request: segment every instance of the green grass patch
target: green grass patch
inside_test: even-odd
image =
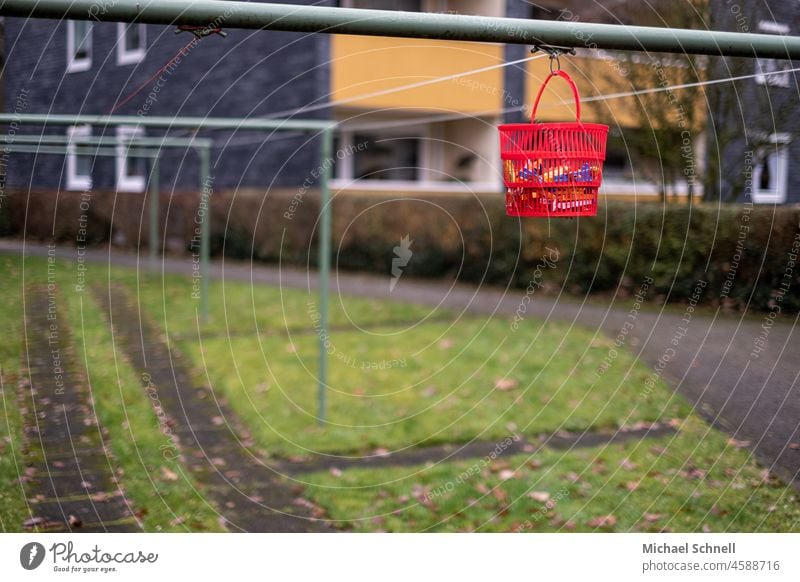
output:
[[[624,424],[684,417],[690,409],[662,384],[648,392],[641,390],[649,370],[624,352],[604,376],[595,372],[608,350],[609,342],[585,330],[558,323],[528,323],[515,333],[505,319],[484,320],[468,317],[456,321],[330,333],[329,350],[328,424],[322,429],[316,424],[318,335],[278,334],[179,342],[179,348],[191,358],[197,370],[204,370],[213,388],[225,396],[254,432],[254,436],[271,454],[299,454],[306,450],[332,452],[355,451],[378,447],[392,448],[502,437],[516,431],[525,434],[594,428],[614,428]]]
[[[795,489],[787,487],[758,467],[746,451],[730,446],[725,437],[694,417],[684,422],[676,436],[563,452],[546,448],[529,455],[422,466],[386,469],[382,471],[353,469],[302,476],[310,484],[305,492],[345,529],[368,532],[467,531],[515,532],[602,531],[649,532],[791,532],[800,530],[800,506]]]
[[[127,497],[132,501],[142,521],[145,531],[224,531],[219,522],[217,511],[208,503],[191,474],[185,471],[179,459],[179,450],[170,437],[171,433],[166,423],[161,423],[146,392],[147,382],[136,373],[120,352],[115,353],[112,336],[99,308],[88,295],[70,300],[69,315],[77,350],[80,354],[93,388],[94,404],[99,417],[108,431],[117,466],[124,472],[122,480]]]
[[[318,295],[315,291],[309,292],[263,285],[214,280],[209,282],[209,318],[201,327],[204,335],[225,335],[232,334],[252,337],[259,333],[275,333],[281,330],[308,332],[313,330],[319,308]],[[198,321],[200,314],[199,281],[177,275],[151,276],[144,271],[138,272],[128,269],[112,269],[114,283],[124,283],[157,323],[174,337],[196,338],[198,334]],[[330,302],[329,322],[331,326],[371,326],[398,321],[421,320],[438,316],[429,308],[403,303],[395,303],[368,299],[333,296]],[[103,267],[91,267],[102,272],[105,278],[107,270]]]
[[[57,259],[54,272],[62,308],[69,321],[78,365],[84,366],[93,390],[94,405],[100,424],[106,428],[114,465],[125,493],[137,512],[146,531],[221,531],[217,513],[207,503],[191,477],[181,468],[171,441],[162,430],[142,380],[114,348],[111,334],[99,308],[87,292],[76,292],[76,264]],[[27,516],[24,499],[19,488],[19,471],[25,468],[20,455],[21,420],[14,400],[15,382],[5,389],[3,396],[4,409],[0,409],[0,436],[5,444],[8,431],[17,438],[13,441],[17,466],[8,444],[0,459],[0,516],[3,528],[18,531],[22,529],[22,515]],[[2,280],[4,301],[0,306],[0,321],[13,331],[8,336],[19,340],[0,343],[0,356],[6,382],[6,370],[19,371],[22,343],[22,260],[0,255],[4,276]],[[25,285],[47,282],[47,262],[43,259],[30,258],[25,260]]]
[[[7,532],[20,531],[24,520],[30,516],[20,477],[24,467],[22,456],[22,420],[16,395],[17,382],[22,350],[22,288],[17,267],[18,261],[12,258],[0,255],[0,271],[3,275],[0,279],[0,320],[4,336],[0,343],[0,379],[3,383],[0,387],[0,530]]]

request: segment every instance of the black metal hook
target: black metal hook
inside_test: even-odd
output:
[[[195,35],[196,38],[200,39],[214,34],[218,34],[224,38],[228,35],[221,28],[212,26],[179,25],[175,31],[175,35],[184,32],[190,32]]]
[[[533,53],[540,51],[546,53],[550,58],[550,70],[552,75],[556,71],[561,70],[560,60],[559,57],[565,54],[574,56],[576,52],[574,47],[570,47],[551,45],[546,45],[543,44],[539,45],[534,45],[530,52]],[[558,67],[554,70],[554,61]]]

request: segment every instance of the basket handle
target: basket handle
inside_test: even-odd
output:
[[[575,103],[576,115],[576,121],[580,123],[581,114],[580,99],[577,87],[569,75],[565,71],[558,69],[551,72],[551,73],[545,80],[538,92],[531,115],[531,123],[535,123],[535,116],[543,93],[548,83],[552,78],[557,76],[563,78],[569,85],[572,91]]]

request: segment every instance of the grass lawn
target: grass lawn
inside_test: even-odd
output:
[[[654,421],[670,422],[679,429],[675,436],[569,451],[547,449],[506,459],[481,459],[430,466],[324,472],[301,476],[307,495],[344,529],[363,531],[591,531],[595,529],[635,531],[797,531],[800,512],[796,492],[776,482],[722,434],[710,429],[663,383],[648,391],[642,389],[650,370],[623,350],[605,375],[594,373],[613,344],[607,338],[559,323],[525,320],[515,332],[504,318],[459,317],[445,310],[354,298],[332,300],[327,426],[317,426],[317,300],[306,292],[234,282],[211,282],[210,321],[199,327],[191,278],[151,277],[126,269],[89,265],[91,281],[122,283],[139,299],[143,314],[164,330],[190,362],[197,381],[210,385],[241,419],[264,457],[303,456],[313,452],[347,454],[480,439],[498,442],[515,435],[534,437],[563,430],[616,429]],[[76,349],[91,379],[98,418],[106,428],[123,486],[148,531],[220,530],[218,515],[190,475],[162,452],[170,446],[138,375],[114,346],[108,326],[89,292],[74,291],[75,266],[60,260],[58,274]],[[26,514],[10,444],[18,455],[21,423],[14,401],[21,342],[0,345],[4,387],[0,435],[5,446],[0,459],[0,526],[14,530]],[[19,260],[1,256],[4,275],[0,288],[8,299],[0,308],[0,321],[19,339],[22,316]],[[45,279],[44,259],[27,259],[26,280]]]
[[[349,470],[306,476],[310,485],[305,494],[327,510],[340,527],[353,530],[405,532],[428,531],[552,532],[563,531],[785,532],[800,530],[800,506],[796,491],[781,484],[752,462],[748,453],[727,443],[727,439],[693,416],[681,424],[677,436],[568,451],[542,450],[530,455],[394,469],[381,471]]]
[[[20,531],[22,522],[30,516],[20,479],[24,466],[22,458],[22,423],[16,393],[22,346],[20,339],[22,332],[22,295],[19,290],[17,281],[14,277],[19,261],[0,255],[0,271],[3,275],[0,279],[0,321],[4,336],[0,343],[0,425],[0,531]]]
[[[90,294],[74,292],[75,270],[73,264],[58,260],[55,273],[61,300],[68,318],[76,353],[84,365],[93,390],[95,409],[101,424],[107,429],[114,465],[119,473],[122,486],[147,531],[221,531],[218,514],[197,491],[192,477],[182,470],[177,461],[170,461],[164,453],[169,442],[159,428],[158,420],[139,379],[127,362],[115,353],[110,332]],[[3,342],[0,353],[4,370],[18,371],[22,344],[21,261],[0,255],[4,276],[2,280],[5,301],[0,315],[4,327],[10,325],[18,341]],[[18,493],[19,485],[6,486],[7,480],[16,480],[19,474],[8,448],[0,460],[0,477],[4,486],[0,489],[0,502],[9,496],[8,503],[0,503],[0,514],[7,529],[20,531],[25,499]],[[14,400],[15,382],[7,387],[4,395],[5,411],[9,413],[15,449],[19,455],[21,423]],[[42,259],[26,259],[25,264],[25,281],[30,284],[47,282],[46,262]],[[0,421],[0,431],[7,427]]]
[[[194,360],[196,369],[205,370],[208,382],[243,416],[264,448],[275,455],[300,454],[311,451],[347,453],[381,447],[392,449],[445,442],[464,442],[474,438],[497,439],[516,432],[529,435],[560,430],[582,430],[586,428],[613,428],[642,421],[666,420],[687,415],[690,409],[664,387],[646,394],[640,389],[648,372],[625,353],[614,372],[598,377],[594,372],[609,348],[604,338],[594,339],[590,332],[558,323],[532,324],[513,333],[506,320],[462,318],[457,321],[372,329],[368,332],[343,330],[331,332],[327,428],[321,429],[316,425],[317,381],[317,338],[315,334],[295,335],[276,334],[179,342],[179,348]]]

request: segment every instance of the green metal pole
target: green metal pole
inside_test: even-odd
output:
[[[157,265],[159,249],[158,239],[159,241],[159,201],[160,194],[159,185],[159,158],[152,158],[148,194],[150,198],[149,205],[149,269],[152,275],[157,271]]]
[[[517,44],[539,44],[606,49],[792,59],[800,59],[800,37],[775,35],[598,24],[572,20],[546,21],[430,13],[352,9],[304,5],[214,0],[162,0],[147,2],[139,0],[118,0],[102,3],[95,0],[1,0],[0,14],[24,17],[136,22],[160,24],[179,24],[236,28],[438,39]]]
[[[26,114],[0,113],[0,123],[9,123],[15,121],[21,123],[43,125],[86,125],[151,127],[173,129],[217,129],[248,130],[278,130],[319,131],[335,126],[335,122],[322,120],[239,118],[163,116],[144,117],[119,115],[53,114]],[[147,138],[134,138],[132,148],[141,141],[147,144]],[[168,144],[157,143],[158,147]],[[198,144],[204,143],[209,140],[202,140]],[[189,142],[183,145],[194,145]],[[0,8],[0,14],[4,9]],[[177,138],[169,138],[170,141]]]
[[[210,250],[211,191],[210,178],[210,147],[202,147],[197,149],[200,157],[201,195],[200,208],[205,203],[205,212],[201,221],[201,322],[206,323],[208,319],[209,309],[209,272]]]
[[[332,168],[333,132],[330,128],[322,132],[321,158],[322,158],[320,185],[320,217],[319,240],[319,269],[320,317],[318,334],[319,339],[318,400],[318,421],[321,426],[326,422],[326,398],[328,378],[328,353],[326,344],[329,342],[328,327],[329,287],[331,252],[331,217],[332,209],[329,184]]]

